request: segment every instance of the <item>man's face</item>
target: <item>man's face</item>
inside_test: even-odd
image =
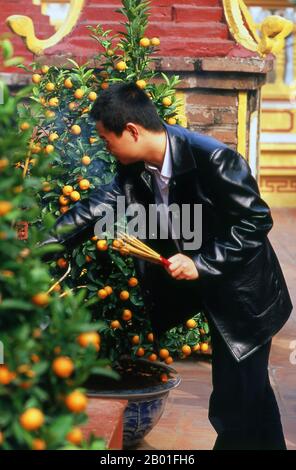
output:
[[[98,121],[96,125],[97,132],[101,139],[105,142],[107,150],[121,163],[125,165],[132,163],[134,163],[140,159],[137,157],[138,147],[138,140],[137,129],[135,125],[131,124],[127,124],[126,127],[121,136],[118,136],[113,132],[106,129],[101,121]]]

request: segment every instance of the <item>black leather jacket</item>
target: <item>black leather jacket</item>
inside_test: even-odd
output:
[[[293,307],[279,263],[267,236],[273,224],[269,208],[261,198],[256,180],[252,177],[249,166],[243,157],[220,142],[178,126],[164,125],[169,137],[173,167],[173,176],[170,181],[169,202],[203,204],[202,246],[193,252],[183,252],[193,259],[199,273],[198,281],[177,281],[171,278],[162,267],[135,259],[136,269],[141,282],[145,304],[149,313],[154,331],[157,335],[185,320],[201,307],[217,327],[237,361],[246,358],[279,331],[288,318]],[[57,220],[56,228],[69,224],[73,225],[71,232],[64,235],[56,234],[46,242],[61,242],[70,250],[93,235],[94,225],[98,218],[97,206],[103,203],[115,205],[117,196],[125,195],[126,206],[137,201],[145,205],[155,202],[151,175],[141,163],[120,167],[118,174],[111,183],[93,191],[89,198],[80,202]],[[177,241],[150,240],[146,241],[166,257],[183,251],[183,236]]]

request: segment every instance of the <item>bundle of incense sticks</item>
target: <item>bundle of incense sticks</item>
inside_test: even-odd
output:
[[[120,252],[121,254],[134,256],[144,260],[149,261],[153,263],[160,264],[167,267],[171,264],[170,261],[165,258],[144,243],[135,237],[122,232],[119,233],[120,238],[114,241],[112,247],[115,250]]]

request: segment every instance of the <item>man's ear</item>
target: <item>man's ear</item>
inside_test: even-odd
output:
[[[133,138],[135,142],[137,142],[139,137],[139,131],[137,125],[131,122],[130,122],[128,123],[127,123],[125,128],[127,132],[131,133],[130,134]]]

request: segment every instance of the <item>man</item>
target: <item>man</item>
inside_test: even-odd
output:
[[[91,236],[102,205],[115,207],[118,196],[124,195],[127,205],[138,203],[147,208],[151,203],[202,205],[202,244],[198,249],[184,250],[186,239],[181,232],[179,239],[174,239],[170,215],[167,219],[171,233],[167,240],[153,237],[145,240],[172,263],[168,268],[137,259],[135,261],[142,288],[146,307],[156,335],[185,320],[198,308],[202,307],[210,323],[213,351],[212,365],[213,391],[210,399],[209,418],[218,434],[214,449],[286,449],[278,407],[268,378],[268,360],[272,336],[279,331],[288,318],[292,308],[291,302],[279,263],[267,237],[273,223],[268,206],[260,197],[258,186],[245,159],[222,143],[178,126],[169,126],[160,121],[155,107],[144,91],[133,84],[115,84],[102,92],[93,107],[91,115],[95,120],[98,133],[118,162],[118,174],[111,183],[98,189],[58,219],[56,226],[56,235],[50,241],[59,241],[70,249]],[[58,235],[59,228],[69,224],[73,228],[65,235]]]

